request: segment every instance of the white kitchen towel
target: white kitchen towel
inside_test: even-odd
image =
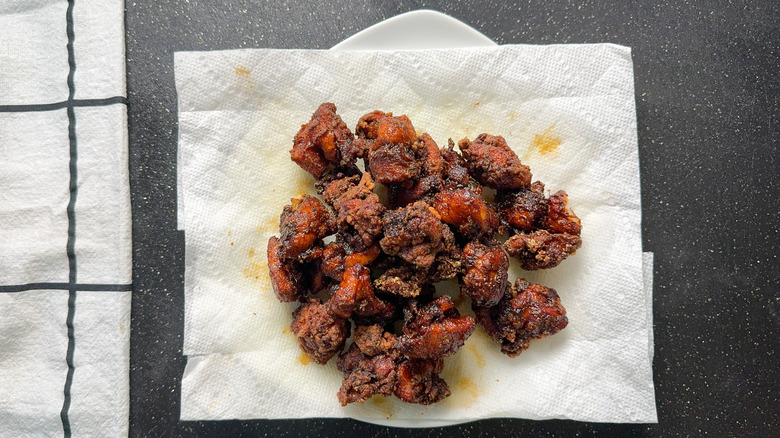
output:
[[[131,235],[124,47],[123,0],[13,0],[0,2],[0,222],[0,426],[1,437],[44,436],[127,436],[129,420],[129,348],[131,277]]]
[[[657,422],[652,375],[652,316],[641,248],[641,213],[633,70],[629,48],[608,44],[587,45],[517,46],[444,50],[344,52],[313,50],[248,50],[176,53],[175,72],[179,106],[180,225],[185,231],[185,354],[189,357],[182,384],[182,419],[343,417],[408,426],[496,417],[559,418],[607,422]],[[571,321],[563,332],[535,343],[516,359],[507,358],[479,328],[457,355],[446,359],[443,376],[453,388],[453,396],[429,408],[381,398],[341,408],[335,396],[342,377],[332,362],[324,367],[306,361],[289,329],[293,305],[278,303],[271,290],[265,258],[267,238],[278,233],[278,215],[293,196],[314,191],[312,178],[289,160],[292,137],[321,102],[334,101],[347,124],[353,127],[361,115],[373,109],[408,115],[418,131],[427,132],[440,144],[485,132],[502,135],[549,190],[564,189],[583,224],[583,248],[556,268],[542,272],[524,272],[513,264],[511,279],[521,276],[557,289]]]

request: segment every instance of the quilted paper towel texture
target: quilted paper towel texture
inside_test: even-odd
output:
[[[651,363],[649,358],[651,322],[644,285],[641,246],[639,177],[632,65],[629,48],[604,45],[526,46],[447,50],[363,52],[283,50],[252,50],[176,53],[175,68],[179,105],[180,228],[185,229],[185,353],[189,357],[182,384],[182,419],[352,417],[370,421],[461,420],[495,417],[568,418],[589,421],[656,422]],[[278,232],[278,215],[292,196],[314,192],[312,178],[288,159],[293,135],[322,101],[334,101],[347,124],[353,126],[361,115],[375,108],[409,116],[418,131],[427,132],[443,147],[449,138],[473,137],[483,132],[501,134],[550,191],[565,189],[583,224],[583,248],[553,271],[524,272],[513,264],[510,279],[522,276],[557,289],[571,321],[563,332],[535,343],[517,359],[507,358],[479,329],[456,356],[446,359],[444,376],[454,391],[448,400],[427,408],[382,399],[341,408],[335,396],[342,377],[333,364],[323,367],[307,363],[288,327],[293,306],[275,301],[264,262],[267,238]]]

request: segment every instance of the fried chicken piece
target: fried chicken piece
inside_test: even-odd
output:
[[[390,267],[378,278],[374,282],[375,287],[380,290],[388,293],[407,298],[421,295],[423,283],[427,277],[427,270],[405,262],[403,262],[395,266]]]
[[[281,302],[290,302],[295,301],[301,297],[304,293],[303,286],[303,276],[294,261],[284,259],[279,255],[282,249],[280,241],[276,236],[272,236],[268,241],[267,252],[267,257],[270,276],[273,289],[276,296]]]
[[[392,113],[386,113],[379,111],[373,111],[360,118],[355,130],[355,138],[352,142],[346,143],[344,147],[341,149],[343,161],[353,163],[359,158],[367,158],[368,154],[378,135],[379,122],[384,118],[389,117],[393,117]]]
[[[440,216],[443,222],[455,227],[456,231],[468,238],[474,239],[495,233],[499,224],[498,215],[482,198],[480,194],[465,188],[445,189],[435,195],[432,206]]]
[[[342,280],[327,304],[328,308],[333,314],[342,318],[349,318],[354,315],[367,317],[376,316],[380,319],[386,320],[392,318],[396,308],[391,304],[378,299],[374,293],[369,268],[356,264],[345,270]]]
[[[448,147],[440,149],[440,155],[442,158],[442,169],[443,175],[451,187],[467,187],[470,185],[471,179],[468,173],[467,165],[465,160],[458,152],[453,149],[455,145],[452,139],[448,139]]]
[[[324,364],[337,353],[343,349],[346,340],[350,335],[349,322],[345,319],[333,314],[327,305],[322,304],[318,298],[310,298],[298,307],[293,313],[293,320],[291,324],[291,329],[298,339],[301,349],[309,355],[317,364]]]
[[[400,355],[396,348],[397,338],[394,334],[384,331],[381,325],[377,324],[371,325],[362,325],[356,327],[353,337],[354,342],[365,355],[374,356],[382,354],[396,358]]]
[[[323,261],[324,247],[320,241],[313,246],[300,254],[297,259],[299,268],[303,278],[304,294],[306,290],[316,293],[330,286],[331,280],[322,269]]]
[[[566,233],[558,233],[552,234],[545,230],[539,230],[529,233],[519,233],[509,238],[504,244],[504,248],[510,256],[518,258],[523,269],[528,270],[548,269],[556,266],[565,259],[576,252],[582,246],[582,239],[578,236]]]
[[[420,176],[406,185],[392,185],[388,187],[388,197],[391,206],[395,208],[402,207],[417,201],[422,200],[430,201],[431,196],[442,187],[442,179],[444,164],[438,147],[429,134],[424,133],[417,138],[413,148],[416,158],[421,164]]]
[[[321,195],[326,203],[332,207],[335,200],[344,194],[350,188],[356,185],[360,182],[362,174],[359,170],[348,168],[335,171],[329,172],[322,176],[315,184],[316,192]]]
[[[316,178],[320,178],[332,164],[338,164],[341,160],[341,149],[353,141],[354,136],[341,118],[336,113],[336,106],[332,103],[323,103],[317,109],[308,123],[302,126],[300,130],[295,136],[292,149],[290,152],[292,160]]]
[[[354,341],[349,350],[340,356],[336,367],[346,374],[338,394],[339,400],[344,407],[347,403],[362,402],[374,395],[378,394],[388,396],[393,394],[396,378],[396,361],[400,358],[400,354],[396,348],[397,337],[391,333],[385,332],[379,324],[367,326],[356,326],[353,337]]]
[[[435,283],[449,279],[454,278],[462,272],[462,265],[463,251],[454,245],[446,250],[438,253],[433,263],[427,271],[426,277],[423,281],[427,284]]]
[[[421,308],[417,300],[411,300],[408,307],[404,311],[404,318],[405,322],[402,328],[403,335],[398,338],[398,349],[410,358],[423,359],[441,358],[452,355],[464,344],[466,339],[474,332],[476,320],[469,316],[460,316],[451,298],[447,295],[443,295]]]
[[[379,124],[381,120],[387,117],[393,117],[393,113],[386,113],[376,110],[362,116],[359,120],[355,130],[356,137],[361,139],[374,140],[378,137]]]
[[[451,392],[446,382],[437,375],[443,370],[443,359],[410,359],[403,362],[398,366],[394,393],[400,399],[406,402],[428,405],[438,402],[449,396]]]
[[[467,163],[471,176],[484,185],[496,189],[516,189],[530,186],[532,176],[529,167],[522,164],[517,155],[511,150],[502,136],[495,136],[484,133],[478,136],[473,142],[465,138],[459,141],[458,145]]]
[[[376,138],[370,146],[367,156],[368,162],[368,168],[371,174],[376,181],[383,184],[395,184],[406,183],[419,176],[421,171],[421,163],[418,161],[416,151],[419,147],[415,142],[416,136],[413,126],[407,117],[404,115],[399,117],[385,117],[379,120]]]
[[[324,275],[336,280],[341,281],[345,270],[357,264],[366,266],[372,263],[381,254],[381,248],[377,242],[363,251],[354,251],[348,244],[338,241],[330,243],[324,247],[322,251],[320,268]]]
[[[284,207],[280,220],[281,244],[280,256],[287,259],[294,258],[313,246],[317,240],[336,232],[336,224],[331,211],[316,198],[308,195],[291,199],[291,204]]]
[[[366,249],[376,242],[382,233],[383,225],[382,216],[386,210],[379,198],[373,191],[375,185],[369,173],[364,172],[359,183],[348,188],[339,196],[333,200],[333,206],[336,210],[339,227],[343,230],[342,235],[356,248],[361,250]],[[341,179],[331,184],[341,184]],[[324,192],[329,195],[329,186]]]
[[[496,209],[503,220],[510,226],[518,230],[530,231],[537,227],[540,220],[547,212],[548,207],[548,202],[544,195],[544,184],[539,181],[535,181],[529,188],[524,188],[517,190],[501,190],[497,192],[495,203]]]
[[[515,357],[528,348],[530,339],[539,339],[558,332],[566,327],[568,323],[565,308],[561,305],[559,296],[555,290],[538,284],[532,284],[524,279],[518,279],[512,287],[511,292],[507,292],[498,304],[492,307],[473,307],[478,321],[492,338],[501,345],[501,351],[511,357]]]
[[[432,208],[423,202],[417,202],[406,207],[386,212],[383,219],[384,223],[385,236],[379,241],[384,252],[389,255],[396,255],[405,260],[418,266],[427,268],[433,263],[438,252],[449,248],[454,245],[454,236],[447,226],[442,223],[437,212]]]
[[[356,402],[362,403],[374,395],[390,396],[394,393],[397,377],[397,367],[395,361],[386,355],[366,356],[354,343],[347,354],[339,358],[338,369],[346,374],[337,396],[342,406]]]
[[[568,206],[568,197],[565,191],[560,190],[549,197],[548,206],[546,214],[541,221],[544,228],[553,233],[566,233],[579,236],[581,232],[581,221]]]
[[[474,305],[489,307],[497,304],[504,295],[509,286],[508,277],[509,258],[498,244],[486,245],[476,241],[467,243],[463,253],[463,261],[465,273],[461,280],[461,291],[471,298]]]

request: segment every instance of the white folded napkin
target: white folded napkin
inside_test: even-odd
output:
[[[0,2],[0,231],[0,435],[4,437],[39,436],[127,436],[129,409],[129,352],[131,273],[131,226],[127,156],[128,152],[125,92],[123,1],[70,0]]]
[[[652,375],[652,314],[650,294],[651,257],[642,255],[639,171],[632,62],[629,48],[606,44],[588,45],[530,46],[525,45],[446,50],[345,52],[309,50],[248,50],[176,53],[175,72],[179,106],[179,227],[185,230],[185,354],[189,357],[182,384],[182,419],[348,417],[403,426],[427,425],[494,417],[559,418],[606,422],[657,422]],[[321,102],[334,102],[347,125],[354,126],[361,115],[375,109],[408,115],[419,132],[428,132],[439,145],[484,132],[502,135],[549,191],[564,189],[583,224],[583,248],[556,268],[542,272],[524,272],[513,264],[509,280],[522,276],[558,290],[569,317],[569,326],[559,334],[532,343],[530,349],[514,359],[502,355],[480,327],[457,355],[446,359],[443,376],[452,388],[453,396],[429,408],[378,398],[341,408],[336,397],[342,377],[332,360],[326,367],[307,362],[289,328],[293,305],[278,303],[270,286],[265,257],[267,239],[278,232],[278,216],[292,196],[314,192],[312,178],[289,160],[293,136]]]

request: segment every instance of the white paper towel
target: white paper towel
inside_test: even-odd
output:
[[[560,418],[607,422],[656,422],[651,362],[651,311],[643,275],[639,173],[632,65],[629,48],[606,44],[553,46],[512,46],[450,50],[343,52],[300,50],[248,50],[176,53],[175,72],[179,103],[179,227],[185,229],[186,259],[185,286],[186,299],[184,353],[189,357],[182,384],[182,419],[347,417],[405,425],[495,417]],[[307,363],[288,328],[293,306],[275,301],[264,260],[267,238],[278,232],[278,216],[292,196],[314,192],[312,178],[289,160],[293,135],[323,101],[334,101],[347,125],[354,126],[361,115],[374,109],[409,115],[417,130],[427,132],[443,147],[449,138],[473,137],[483,132],[501,134],[549,190],[567,190],[572,207],[583,222],[583,248],[552,271],[524,272],[513,264],[510,279],[521,276],[557,289],[568,312],[569,326],[557,335],[536,342],[516,359],[507,358],[479,328],[458,354],[445,360],[444,378],[451,384],[453,396],[429,408],[381,398],[341,408],[335,396],[342,377],[332,362],[325,367]]]

